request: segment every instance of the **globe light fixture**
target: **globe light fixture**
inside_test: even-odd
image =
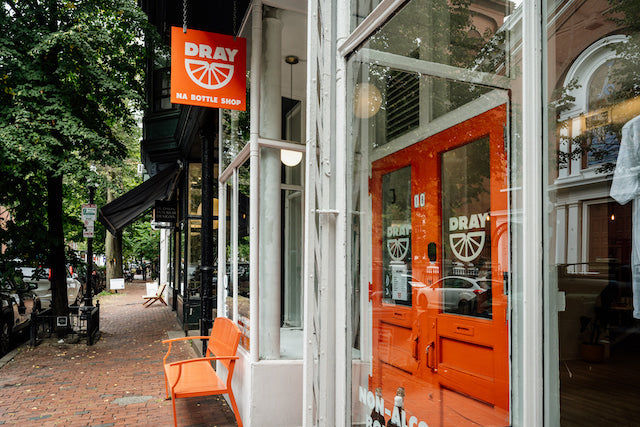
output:
[[[281,152],[281,161],[287,166],[292,167],[298,165],[301,161],[303,156],[302,152],[288,150],[282,149]]]
[[[370,83],[364,82],[356,84],[354,91],[354,113],[356,117],[365,119],[374,116],[380,109],[382,102],[382,96],[378,88]]]

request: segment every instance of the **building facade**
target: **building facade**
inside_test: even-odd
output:
[[[162,233],[166,269],[160,275],[171,283],[174,307],[186,329],[201,327],[201,318],[227,316],[243,329],[234,389],[245,425],[405,426],[462,425],[573,425],[623,423],[639,415],[640,388],[636,386],[640,357],[640,259],[636,247],[640,131],[638,10],[633,1],[580,0],[469,0],[377,0],[325,1],[267,0],[231,3],[223,14],[234,35],[247,38],[247,112],[167,105],[167,58],[150,67],[157,109],[147,112],[143,147],[148,170],[181,160],[180,183],[170,197],[179,205],[178,226]],[[223,32],[206,24],[215,8],[192,2],[153,2],[146,8],[158,27],[182,26],[184,8],[198,15],[189,28]],[[214,270],[212,306],[204,306],[206,271]],[[204,246],[216,247],[213,266],[203,260]],[[205,168],[213,171],[216,183],[207,191]],[[203,236],[201,226],[209,221],[215,233]]]

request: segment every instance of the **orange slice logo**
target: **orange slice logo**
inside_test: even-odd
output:
[[[199,86],[206,89],[218,89],[227,85],[232,79],[234,72],[234,65],[224,64],[216,62],[209,62],[204,60],[190,59],[185,58],[185,66],[187,73],[193,82]]]
[[[402,237],[404,238],[391,239],[387,240],[387,249],[390,256],[394,261],[404,261],[409,249],[409,237]]]
[[[460,261],[467,262],[471,261],[479,256],[484,246],[485,240],[485,231],[474,231],[476,232],[460,233],[454,233],[450,234],[449,239],[451,248],[454,254]]]

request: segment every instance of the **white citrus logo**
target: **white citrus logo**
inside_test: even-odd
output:
[[[201,59],[185,58],[185,68],[192,81],[199,86],[206,89],[218,89],[223,87],[231,81],[234,73],[234,65],[218,62],[205,60],[210,59],[230,62],[234,62],[238,50],[220,47],[216,47],[215,50],[209,45],[185,42],[185,57],[198,57]]]
[[[466,232],[451,233],[449,237],[450,248],[454,254],[460,261],[467,262],[471,261],[478,257],[484,247],[486,234],[485,231],[470,231]],[[473,214],[468,217],[464,216],[453,217],[449,218],[449,231],[467,230],[472,229],[485,228],[487,223],[490,219],[489,213],[480,213],[478,214]]]
[[[409,237],[402,237],[404,238],[390,239],[387,240],[387,249],[390,256],[394,261],[404,261],[409,248]]]
[[[474,231],[476,232],[460,233],[452,233],[449,237],[451,248],[455,256],[460,260],[464,262],[468,262],[473,260],[478,256],[484,247],[485,237],[485,231]]]

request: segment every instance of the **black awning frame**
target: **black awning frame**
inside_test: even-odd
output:
[[[174,192],[182,169],[182,162],[177,163],[161,171],[141,184],[99,209],[98,219],[111,233],[115,235],[126,226],[130,224],[151,207],[154,206],[156,200],[168,200]]]

